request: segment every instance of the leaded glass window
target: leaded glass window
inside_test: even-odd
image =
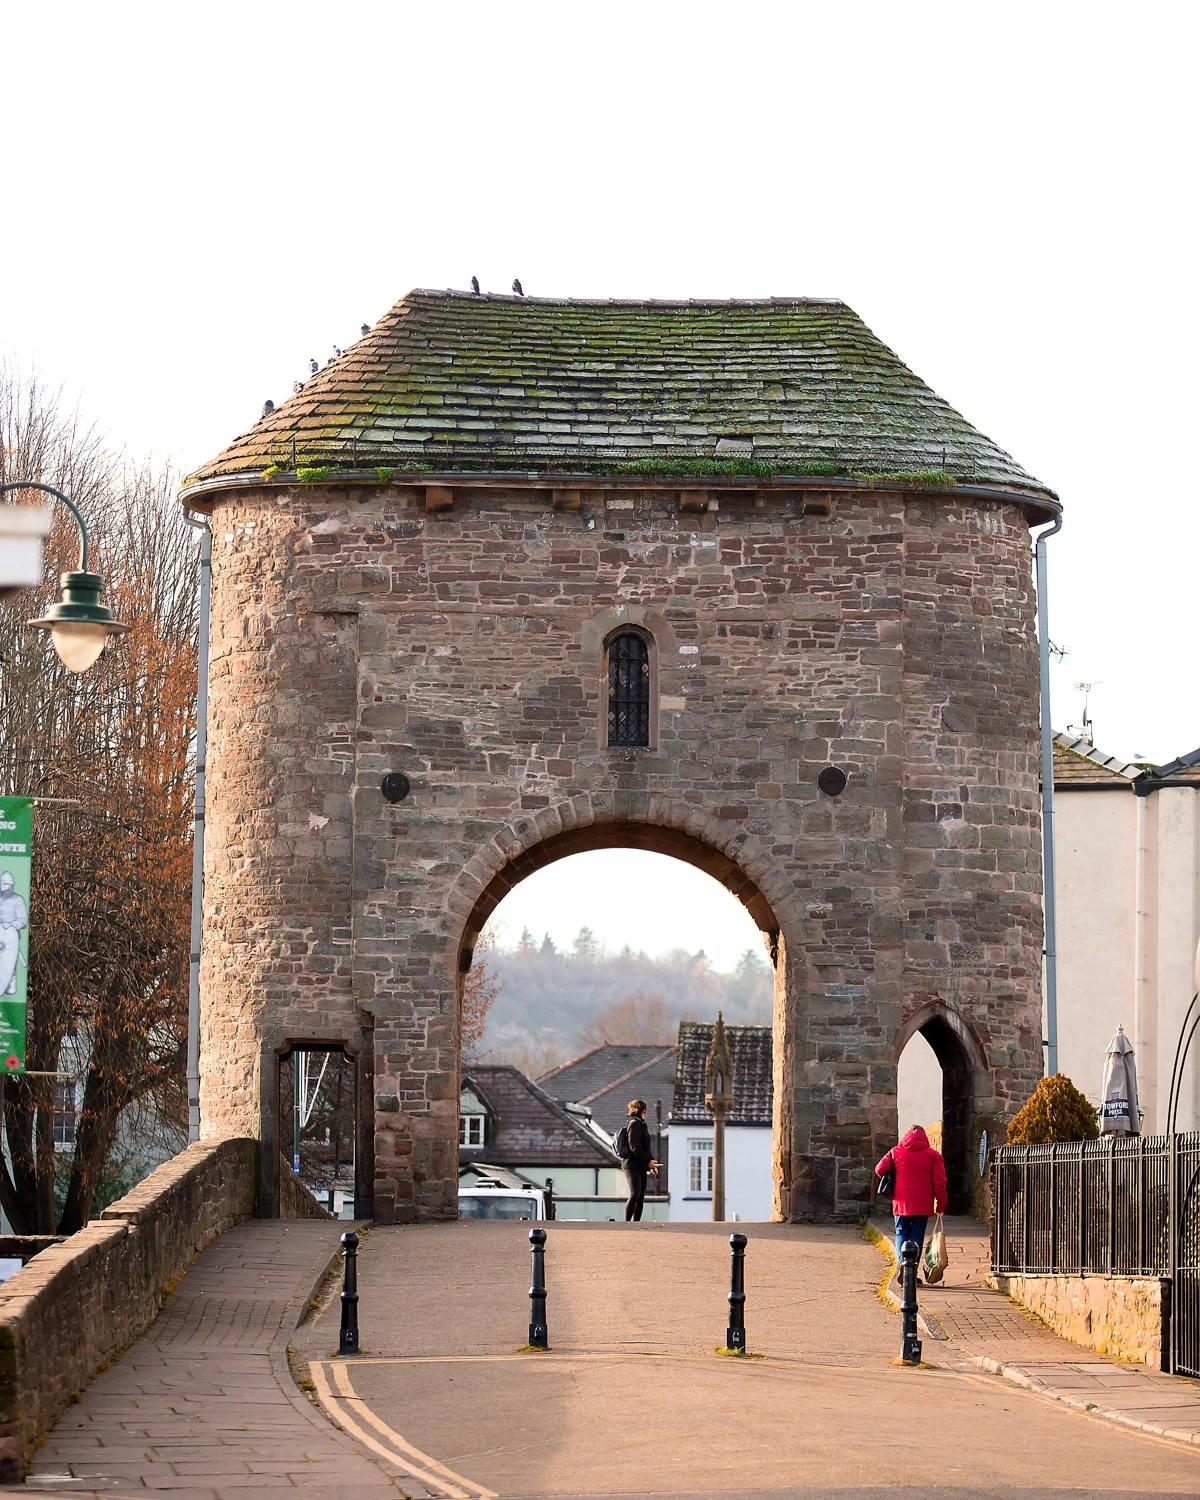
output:
[[[650,673],[649,650],[646,642],[638,633],[626,632],[613,637],[608,648],[608,746],[648,747],[650,742]]]

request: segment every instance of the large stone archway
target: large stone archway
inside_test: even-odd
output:
[[[418,295],[191,483],[187,499],[213,514],[213,604],[201,1065],[203,1129],[271,1135],[271,1060],[301,1040],[354,1043],[365,1110],[362,1165],[377,1219],[438,1218],[456,1213],[459,977],[487,908],[538,863],[612,838],[691,858],[738,893],[775,941],[778,1212],[786,1218],[855,1218],[870,1200],[873,1163],[894,1140],[897,1038],[923,1006],[959,1017],[974,1041],[969,1088],[1002,1119],[1021,1104],[1042,1072],[1037,662],[1029,526],[1053,513],[1054,499],[931,394],[839,304],[544,304]],[[603,402],[632,402],[657,448],[579,473],[579,450],[546,448],[564,425],[607,444],[578,371],[597,369],[606,344],[627,385]],[[385,412],[396,435],[425,402],[461,466],[364,467],[360,411]],[[610,647],[624,629],[637,637],[640,740],[614,738]],[[711,432],[725,440],[736,405],[756,436],[728,440],[778,455],[745,467],[711,460]],[[558,387],[554,416],[481,438],[501,393],[524,411]],[[793,453],[797,432],[825,422],[839,461],[812,463]],[[658,324],[672,358],[647,364],[631,354]],[[512,361],[535,347],[545,364],[513,395]],[[870,422],[842,399],[870,376]],[[266,1149],[263,1194],[271,1202],[279,1152]],[[512,431],[539,435],[514,469]],[[384,797],[389,772],[408,778],[408,797]],[[637,382],[676,379],[683,383],[648,397]],[[658,431],[675,410],[687,412],[687,431]]]
[[[658,853],[692,865],[714,878],[742,903],[759,928],[774,972],[773,1030],[776,1065],[773,1132],[774,1206],[776,1218],[790,1217],[791,1171],[793,1024],[803,1002],[793,993],[797,969],[787,954],[802,951],[802,922],[795,909],[793,886],[783,878],[759,840],[669,798],[585,797],[546,809],[535,818],[523,818],[481,850],[459,879],[447,905],[456,913],[472,902],[455,947],[460,982],[470,966],[475,942],[495,908],[524,878],[562,858],[602,849],[627,848]]]

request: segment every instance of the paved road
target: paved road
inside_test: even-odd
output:
[[[548,1225],[550,1355],[517,1353],[528,1322],[528,1226],[474,1223],[371,1231],[360,1255],[363,1356],[352,1362],[335,1361],[337,1308],[330,1304],[294,1341],[332,1415],[370,1430],[385,1447],[401,1441],[445,1466],[443,1494],[520,1496],[744,1493],[913,1496],[1160,1495],[1200,1493],[1200,1452],[1124,1430],[977,1370],[957,1345],[926,1341],[927,1370],[898,1369],[899,1320],[875,1295],[884,1261],[853,1229],[755,1225],[746,1270],[749,1346],[763,1358],[732,1362],[713,1353],[724,1338],[728,1227],[669,1225]],[[1081,1354],[1033,1325],[1004,1299],[987,1294],[1044,1349]]]
[[[549,1225],[550,1355],[518,1353],[528,1321],[528,1226],[480,1223],[371,1230],[361,1251],[363,1357],[337,1360],[337,1300],[295,1327],[343,1225],[255,1223],[230,1232],[196,1260],[151,1331],[71,1407],[38,1455],[32,1486],[115,1497],[165,1491],[182,1500],[240,1500],[246,1496],[393,1500],[402,1494],[460,1500],[529,1496],[771,1496],[773,1500],[883,1500],[884,1496],[957,1500],[1200,1494],[1200,1452],[1107,1423],[969,1367],[963,1347],[926,1341],[929,1370],[897,1369],[898,1319],[876,1296],[883,1260],[854,1230],[753,1225],[747,1267],[749,1343],[762,1359],[720,1359],[728,1268],[727,1229],[701,1225]],[[1079,1356],[997,1297],[972,1316],[1016,1320],[1056,1356]]]

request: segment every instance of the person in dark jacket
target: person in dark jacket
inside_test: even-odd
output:
[[[923,1128],[914,1124],[901,1140],[876,1166],[876,1176],[881,1178],[891,1166],[895,1169],[895,1183],[892,1206],[895,1226],[898,1273],[900,1252],[904,1243],[910,1240],[923,1245],[929,1215],[945,1213],[947,1204],[947,1177],[943,1156],[931,1146]]]
[[[635,1099],[628,1102],[629,1117],[626,1128],[629,1156],[621,1161],[629,1191],[625,1213],[625,1221],[641,1221],[648,1174],[658,1175],[659,1165],[654,1158],[652,1141],[646,1121],[647,1104],[644,1100]]]

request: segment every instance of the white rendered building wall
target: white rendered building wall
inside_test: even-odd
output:
[[[772,1132],[769,1126],[734,1126],[726,1126],[726,1220],[748,1222],[770,1221],[772,1214],[773,1187],[771,1142]],[[711,1195],[691,1193],[689,1178],[689,1141],[713,1139],[713,1126],[709,1123],[692,1125],[682,1124],[668,1126],[670,1174],[670,1217],[672,1221],[711,1221]]]

